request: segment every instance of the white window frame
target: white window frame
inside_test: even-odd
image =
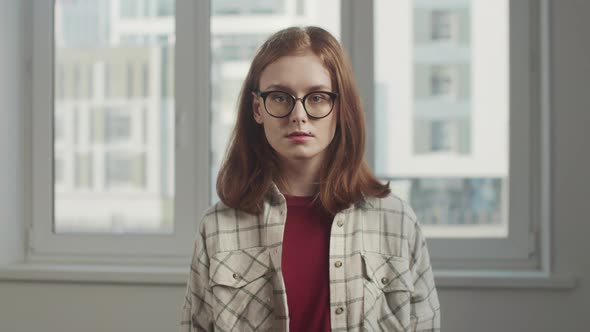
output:
[[[509,69],[510,144],[509,161],[509,202],[508,206],[509,234],[507,238],[428,238],[428,244],[433,267],[438,271],[465,270],[511,270],[534,271],[547,274],[550,270],[549,216],[550,168],[548,77],[548,0],[509,1]],[[373,19],[374,1],[364,1],[342,0],[342,21],[351,23],[342,29],[342,41],[351,57],[353,69],[362,95],[366,113],[368,132],[374,132],[374,88]],[[367,138],[367,158],[372,167],[375,161],[374,136],[369,134]]]
[[[184,264],[190,254],[199,217],[209,204],[210,173],[209,167],[210,52],[198,51],[201,45],[210,45],[210,1],[177,0],[175,83],[176,90],[175,215],[175,231],[173,235],[84,235],[56,234],[52,232],[53,198],[52,169],[53,147],[52,131],[53,101],[53,14],[53,0],[33,1],[33,27],[30,41],[33,57],[33,103],[31,112],[32,126],[32,168],[31,221],[28,227],[28,245],[27,260],[31,262],[42,261]],[[431,238],[428,242],[433,264],[436,270],[458,269],[511,269],[548,272],[550,268],[549,225],[550,168],[548,77],[548,0],[510,1],[510,108],[519,112],[510,112],[510,196],[509,213],[510,221],[509,238],[502,239]],[[373,1],[341,0],[341,40],[351,59],[356,79],[364,102],[369,134],[374,124],[373,33]],[[374,167],[374,136],[367,135],[367,158]]]
[[[30,263],[63,262],[72,263],[101,263],[185,265],[190,256],[199,218],[208,205],[209,199],[209,129],[209,113],[202,111],[209,109],[209,52],[199,52],[200,45],[209,45],[209,1],[177,0],[176,20],[175,97],[176,110],[175,137],[175,185],[174,234],[151,235],[57,234],[53,232],[53,137],[52,129],[54,109],[54,80],[53,76],[54,60],[54,0],[40,0],[32,2],[32,32],[29,36],[29,44],[32,51],[32,93],[33,99],[31,113],[32,126],[30,134],[32,138],[31,153],[32,166],[30,170],[33,190],[29,200],[32,216],[27,228],[28,240],[26,260]]]

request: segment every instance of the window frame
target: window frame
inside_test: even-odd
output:
[[[550,168],[548,77],[548,5],[546,0],[526,0],[522,1],[509,1],[509,102],[510,112],[508,189],[509,197],[508,207],[509,233],[507,238],[462,238],[458,237],[428,238],[428,244],[433,267],[438,270],[495,270],[500,269],[549,271],[549,216]],[[374,112],[374,46],[374,1],[359,2],[343,0],[343,22],[349,19],[350,27],[343,31],[343,43],[351,57],[353,67],[365,108],[368,133],[366,158],[374,170],[376,159],[373,133],[376,126]]]
[[[31,219],[27,229],[27,251],[26,260],[31,263],[54,262],[183,265],[190,256],[199,217],[208,205],[208,166],[196,161],[207,160],[209,146],[208,113],[196,111],[209,108],[209,52],[198,52],[198,45],[209,45],[209,1],[199,1],[177,0],[176,23],[176,39],[183,42],[175,44],[175,177],[174,234],[138,234],[54,234],[53,229],[53,206],[54,202],[53,173],[54,144],[53,140],[54,90],[54,15],[46,15],[54,12],[54,0],[40,0],[32,3],[32,29],[30,37],[32,53],[32,93],[33,99],[31,112],[32,162],[31,176],[32,180]]]
[[[175,132],[175,235],[92,235],[52,234],[53,198],[53,143],[52,130],[54,80],[53,43],[53,14],[53,0],[33,1],[32,30],[29,37],[33,55],[32,67],[31,152],[31,219],[28,225],[27,261],[34,262],[130,263],[183,264],[190,255],[199,218],[210,203],[210,152],[209,113],[200,110],[210,110],[210,52],[199,52],[199,45],[210,45],[210,1],[176,0],[176,39],[183,43],[176,43],[175,78],[176,95]],[[550,255],[550,143],[548,63],[548,0],[510,1],[510,108],[521,112],[510,112],[510,154],[509,189],[511,201],[517,196],[519,203],[509,203],[510,237],[502,239],[429,238],[428,243],[434,269],[504,269],[549,271]],[[374,108],[374,90],[373,17],[374,1],[341,0],[341,40],[350,57],[358,86],[363,98],[369,134],[375,125]],[[368,134],[366,156],[371,166],[375,165],[374,137]]]

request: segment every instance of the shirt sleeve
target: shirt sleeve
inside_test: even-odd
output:
[[[429,256],[426,240],[423,234],[417,219],[414,225],[414,231],[410,239],[409,245],[411,252],[410,270],[411,270],[414,287],[414,291],[411,297],[411,321],[412,331],[440,331],[440,306]]]
[[[198,235],[195,240],[193,253],[190,265],[190,270],[186,290],[186,294],[182,308],[181,317],[181,332],[192,332],[213,331],[213,320],[212,309],[210,299],[212,299],[211,292],[209,285],[209,257],[206,248],[204,225],[205,218],[203,218],[199,227]]]

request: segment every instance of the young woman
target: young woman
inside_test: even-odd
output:
[[[391,193],[388,185],[381,184],[371,172],[363,158],[365,145],[364,113],[350,66],[339,43],[332,35],[318,27],[293,27],[275,33],[261,47],[254,58],[240,94],[237,122],[226,157],[217,179],[217,191],[221,201],[208,209],[201,220],[192,260],[181,324],[183,331],[440,331],[440,309],[425,239],[415,215],[408,203]]]

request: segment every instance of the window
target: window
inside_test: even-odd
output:
[[[431,38],[433,41],[448,40],[453,40],[457,32],[457,15],[450,10],[432,10],[431,15]]]
[[[73,99],[76,99],[80,97],[80,65],[75,63],[74,68],[74,78],[72,83]]]
[[[39,0],[35,2],[35,42],[34,129],[34,223],[29,256],[39,259],[75,253],[85,259],[124,261],[138,259],[182,262],[189,256],[196,226],[195,220],[215,198],[215,179],[234,123],[237,97],[253,54],[264,38],[284,26],[318,24],[337,35],[350,55],[367,114],[369,160],[380,179],[391,181],[393,192],[411,203],[428,237],[435,268],[532,268],[540,266],[540,226],[537,217],[540,202],[531,186],[547,181],[534,177],[540,173],[542,148],[537,86],[531,83],[539,79],[530,50],[538,47],[529,30],[537,27],[534,6],[527,2],[471,0],[338,1],[316,2],[298,0],[241,2],[224,0],[171,2],[110,0],[66,1]],[[137,36],[130,45],[124,36]],[[202,45],[210,45],[210,52],[203,51]]]
[[[105,117],[104,124],[105,122],[105,132],[104,136],[107,143],[124,142],[131,140],[131,133],[132,119],[129,112],[125,110],[115,109],[106,109],[104,113]]]
[[[233,34],[229,34],[214,36],[212,43],[213,56],[216,61],[220,60],[225,61],[243,61],[252,58],[257,48],[264,40],[266,36],[262,34],[254,35],[247,35],[245,34],[239,35],[235,33]]]
[[[74,107],[71,111],[72,120],[71,118],[72,126],[72,133],[73,131],[72,138],[72,145],[76,145],[80,143],[80,139],[79,135],[80,131],[80,113],[78,109]]]
[[[33,94],[44,101],[36,105],[33,112],[35,118],[43,119],[48,114],[53,116],[36,122],[39,126],[34,129],[34,144],[49,153],[35,156],[36,171],[42,180],[35,182],[35,193],[39,195],[35,205],[41,213],[35,215],[30,257],[63,257],[74,253],[90,260],[101,255],[122,261],[129,257],[165,257],[170,262],[189,254],[194,228],[186,213],[181,213],[182,222],[176,222],[175,214],[176,206],[175,103],[175,38],[176,18],[174,11],[175,1],[151,1],[95,0],[79,1],[35,1],[35,34],[47,34],[47,38],[35,45],[35,49],[44,50],[35,54],[35,62],[48,68],[55,67],[55,76],[48,70],[34,76],[39,79]],[[122,36],[146,36],[132,45],[121,43]],[[184,59],[195,59],[195,55],[186,50]],[[133,24],[124,21],[120,17],[134,17]],[[55,116],[57,138],[52,141]],[[159,43],[154,43],[157,36],[167,36]],[[195,19],[188,14],[185,23]],[[54,12],[53,17],[47,17],[46,12]],[[186,211],[187,202],[179,204]],[[186,192],[182,183],[179,190]],[[56,91],[52,97],[47,91]]]
[[[119,184],[126,184],[132,182],[133,160],[129,155],[125,154],[107,153],[106,158],[106,177],[105,175],[107,186],[110,188]]]
[[[379,141],[399,142],[394,146],[375,146],[376,153],[392,156],[387,165],[376,165],[381,178],[393,180],[393,190],[411,202],[430,236],[444,236],[430,225],[446,225],[458,233],[467,234],[456,225],[474,225],[474,221],[465,220],[465,216],[456,213],[456,203],[469,212],[474,209],[456,201],[473,195],[472,179],[481,179],[501,182],[496,195],[500,194],[508,183],[508,146],[503,144],[508,136],[508,76],[507,62],[483,62],[482,54],[494,49],[497,57],[508,58],[508,35],[492,40],[484,33],[474,36],[480,40],[489,40],[474,48],[467,39],[453,46],[437,44],[432,41],[452,38],[456,33],[455,29],[458,13],[477,13],[485,8],[477,1],[465,0],[446,5],[430,1],[388,3],[381,1],[376,3],[376,41],[380,48],[375,53],[375,80],[384,88],[378,98],[386,99],[391,111],[390,129],[379,133]],[[497,2],[485,18],[499,24],[507,24],[507,2]],[[380,14],[386,12],[403,12],[406,10],[415,14],[408,19],[381,19]],[[485,126],[472,122],[472,118],[498,124],[486,133]],[[482,71],[484,66],[498,73],[493,84]],[[472,95],[483,90],[490,96],[488,100],[473,100]],[[494,234],[507,232],[507,223],[498,222]],[[490,24],[483,20],[466,19],[475,24],[474,31],[480,31],[480,25]],[[496,216],[506,213],[508,207],[497,203]],[[473,228],[472,237],[486,237],[491,235]],[[422,38],[420,31],[427,31],[430,26],[432,38]],[[404,142],[413,142],[414,149],[404,149]],[[470,149],[474,139],[481,143],[474,151]],[[401,86],[414,87],[409,92],[399,91]],[[470,134],[473,126],[478,126],[477,136]],[[488,173],[496,173],[499,177],[483,178]],[[486,162],[486,170],[474,165]],[[431,21],[423,19],[430,13]],[[478,115],[482,113],[489,114],[484,118]],[[459,77],[473,77],[473,81]],[[409,44],[403,42],[411,37]],[[410,72],[404,68],[414,68]],[[376,112],[385,112],[376,108]]]
[[[56,99],[60,99],[64,98],[65,92],[64,82],[65,78],[65,69],[62,63],[57,65],[56,78]]]
[[[175,1],[173,0],[158,0],[157,3],[157,16],[167,17],[171,17],[175,15]]]
[[[141,116],[142,140],[141,140],[144,145],[148,143],[148,112],[146,108],[141,109]]]
[[[149,82],[149,68],[147,64],[143,64],[142,67],[142,97],[144,97],[144,98],[149,96],[150,87]]]
[[[54,120],[54,139],[57,143],[58,142],[63,140],[65,135],[64,130],[64,123],[63,116],[57,115],[56,113]]]
[[[458,84],[457,80],[456,75],[452,66],[432,66],[430,76],[431,77],[430,84],[430,94],[435,97],[440,96],[446,96],[451,97],[456,95],[457,86]]]
[[[134,75],[133,64],[131,63],[127,63],[127,98],[130,99],[134,97]]]
[[[56,184],[56,186],[61,185],[63,184],[64,180],[64,160],[60,158],[56,158],[55,161],[55,165],[54,176]]]
[[[212,0],[211,2],[213,15],[271,15],[284,14],[285,12],[286,0],[257,0],[245,2],[244,1],[226,0]]]
[[[92,63],[88,65],[87,70],[87,78],[86,82],[87,90],[87,98],[91,100],[94,94],[94,80],[93,65]]]
[[[432,121],[431,124],[431,131],[430,133],[431,137],[431,151],[451,151],[453,148],[453,135],[453,124],[449,121]]]
[[[296,0],[296,14],[301,16],[304,15],[305,11],[305,0]]]
[[[103,62],[104,74],[104,88],[103,93],[105,98],[107,98],[111,96],[111,67],[109,63]]]
[[[93,170],[93,155],[88,152],[79,152],[74,155],[75,160],[74,167],[74,179],[75,187],[79,189],[88,189],[92,188],[94,175]],[[57,228],[59,229],[59,223],[56,223]],[[65,206],[62,208],[66,209],[69,207]]]
[[[139,16],[140,14],[142,4],[146,2],[143,0],[121,0],[120,5],[121,11],[121,15],[120,13],[121,18],[134,18]]]
[[[374,71],[375,100],[374,123],[376,129],[373,148],[375,168],[380,178],[391,181],[393,192],[410,202],[430,239],[429,243],[435,267],[466,267],[489,268],[501,266],[531,267],[540,262],[535,258],[538,234],[530,231],[540,226],[530,213],[533,194],[528,160],[529,152],[521,154],[530,148],[511,138],[517,131],[520,135],[530,128],[522,114],[532,117],[537,116],[528,108],[531,73],[513,63],[527,63],[528,44],[519,39],[527,30],[525,23],[515,23],[516,18],[526,21],[530,7],[505,1],[460,0],[451,3],[423,0],[389,2],[384,0],[375,2],[373,15],[375,36]]]

